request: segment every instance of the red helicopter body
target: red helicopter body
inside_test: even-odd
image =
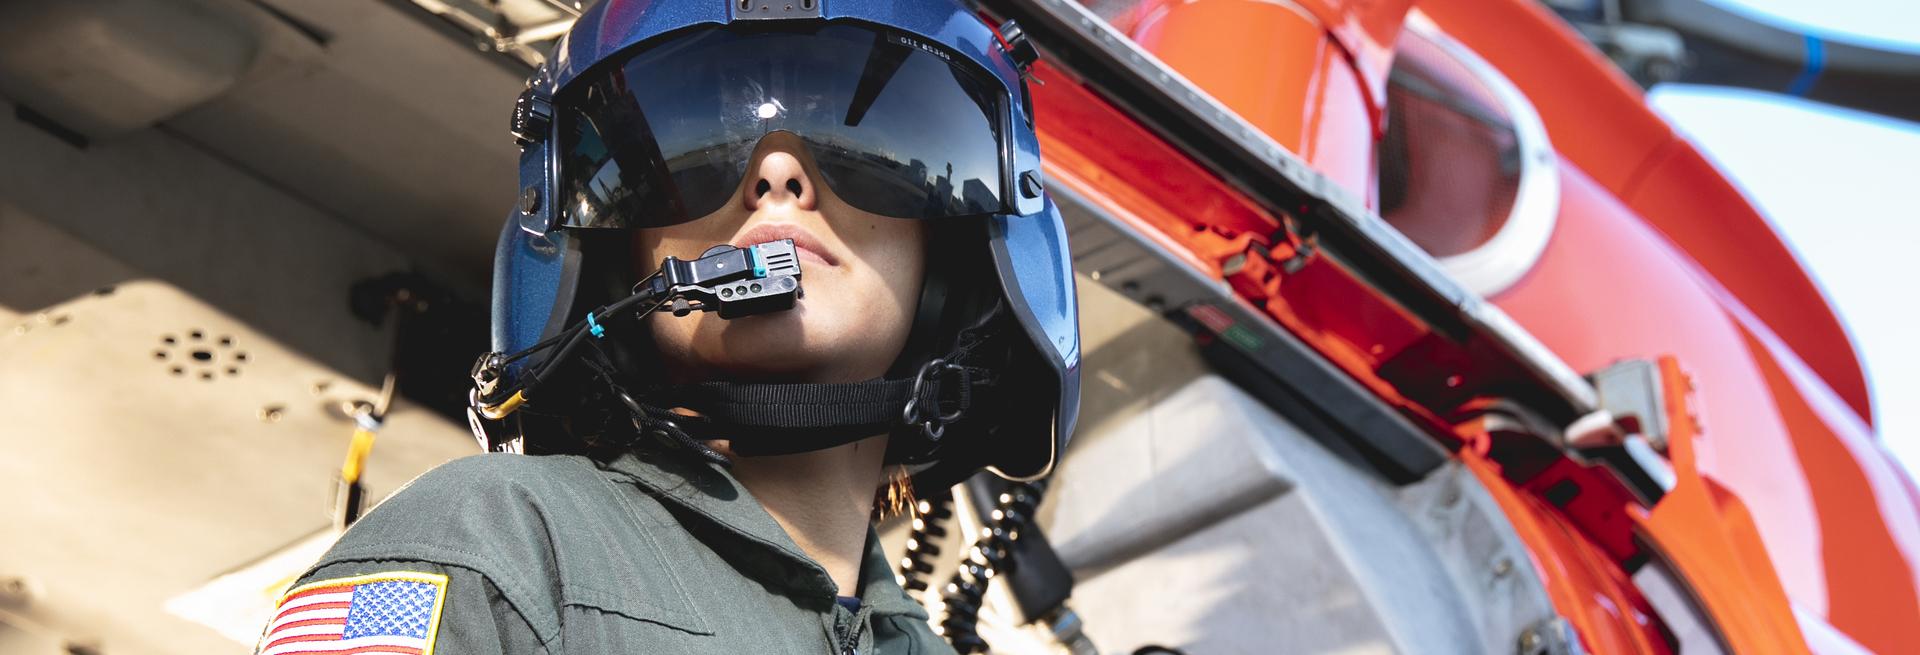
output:
[[[1257,243],[1270,270],[1301,251],[1281,238],[1288,220],[1264,211],[1163,143],[1064,71],[1039,67],[1036,105],[1051,177],[1142,225],[1207,271],[1403,412],[1424,422],[1493,489],[1526,542],[1558,608],[1595,652],[1667,652],[1628,568],[1644,547],[1672,562],[1732,649],[1741,652],[1895,652],[1911,646],[1920,616],[1920,493],[1873,433],[1871,395],[1851,339],[1812,278],[1766,220],[1733,184],[1646,104],[1639,88],[1547,8],[1522,0],[1389,2],[1207,0],[1143,3],[1113,19],[1114,27],[1348,192],[1380,206],[1382,149],[1390,138],[1389,78],[1396,59],[1448,57],[1435,41],[1453,40],[1512,82],[1539,116],[1553,145],[1559,193],[1547,240],[1524,270],[1485,295],[1575,370],[1592,373],[1626,358],[1662,358],[1672,398],[1685,398],[1667,453],[1675,483],[1657,504],[1635,503],[1624,494],[1594,494],[1557,506],[1546,492],[1562,480],[1591,480],[1591,472],[1566,461],[1520,479],[1496,461],[1500,440],[1454,416],[1476,396],[1408,389],[1424,378],[1472,388],[1473,362],[1428,348],[1432,328],[1337,262],[1315,259],[1289,274],[1247,266],[1248,247]],[[1502,216],[1452,215],[1448,237],[1387,217],[1435,257],[1473,249],[1456,235],[1499,232]],[[1412,166],[1455,165],[1437,184],[1476,185],[1473,162],[1414,153]],[[1431,38],[1415,35],[1408,22],[1426,22]]]

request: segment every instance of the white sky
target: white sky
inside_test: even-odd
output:
[[[1811,270],[1841,314],[1866,365],[1875,397],[1878,432],[1911,472],[1920,472],[1920,337],[1912,329],[1920,324],[1920,163],[1920,124],[1840,110],[1784,96],[1700,87],[1667,86],[1651,93],[1651,104],[1713,158],[1769,216]],[[1920,52],[1920,2],[1911,0],[1715,0],[1821,34]]]

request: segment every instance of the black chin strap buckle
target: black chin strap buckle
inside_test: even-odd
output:
[[[951,363],[942,358],[935,358],[922,366],[916,374],[909,398],[902,412],[902,420],[909,425],[918,425],[929,440],[937,441],[943,436],[945,425],[961,418],[967,409],[969,392],[972,384],[972,373],[965,367]],[[953,389],[959,398],[955,409],[948,413],[940,413],[940,392],[946,389]],[[930,382],[934,385],[930,389],[926,385]]]

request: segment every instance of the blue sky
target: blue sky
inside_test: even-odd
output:
[[[1920,124],[1843,110],[1783,96],[1713,88],[1670,85],[1653,90],[1650,103],[1706,152],[1763,209],[1812,271],[1842,316],[1867,367],[1875,397],[1879,434],[1911,472],[1920,472],[1920,339],[1913,333],[1920,320],[1920,199]],[[1718,3],[1828,36],[1920,52],[1920,2],[1908,0],[1714,0]]]

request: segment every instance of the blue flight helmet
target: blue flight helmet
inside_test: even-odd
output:
[[[579,317],[592,283],[583,275],[594,234],[612,229],[668,225],[702,217],[736,190],[754,146],[765,133],[783,129],[802,137],[825,182],[850,204],[878,215],[978,225],[982,279],[966,281],[991,294],[997,314],[1005,314],[1019,370],[1003,371],[1000,379],[1032,385],[990,416],[968,418],[992,427],[946,437],[989,441],[946,449],[950,479],[983,466],[1012,479],[1046,476],[1073,431],[1079,406],[1079,340],[1077,302],[1064,222],[1041,184],[1041,158],[1023,74],[1034,52],[1018,39],[1011,45],[982,18],[950,0],[604,0],[584,12],[514,105],[513,133],[521,148],[518,197],[496,248],[491,340],[496,354],[523,352],[551,341]],[[502,364],[497,384],[526,375],[531,359]],[[484,445],[505,450],[503,439],[487,437],[475,421]],[[938,130],[914,129],[914,121],[943,120]],[[729,83],[743,71],[754,71],[746,83]],[[799,106],[832,105],[811,114]]]

